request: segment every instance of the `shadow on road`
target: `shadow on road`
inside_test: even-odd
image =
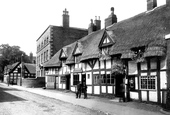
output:
[[[4,102],[8,102],[19,101],[27,101],[25,100],[24,99],[13,95],[7,92],[14,91],[19,91],[21,90],[7,88],[3,87],[0,86],[0,103]]]

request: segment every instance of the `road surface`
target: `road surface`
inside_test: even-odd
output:
[[[104,113],[83,107],[74,105],[70,103],[64,102],[56,99],[50,98],[43,96],[20,90],[14,89],[10,87],[2,85],[0,85],[0,115],[104,115]]]

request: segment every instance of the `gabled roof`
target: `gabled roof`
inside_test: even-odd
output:
[[[60,67],[61,65],[61,61],[59,60],[61,53],[61,48],[50,60],[43,65],[45,67]]]
[[[36,72],[36,64],[26,63],[24,63],[25,66],[29,72],[30,73],[35,74]]]
[[[108,30],[113,31],[113,32],[116,37],[116,42],[112,47],[109,54],[112,55],[121,53],[127,50],[129,50],[129,52],[132,48],[146,46],[146,48],[149,44],[156,45],[157,41],[159,41],[159,45],[166,46],[164,36],[169,33],[170,33],[170,7],[169,7],[165,5],[156,8],[153,10],[149,12],[147,11],[145,12],[128,19],[117,23],[107,28]]]
[[[99,46],[100,48],[109,46],[114,44],[115,43],[115,39],[114,41],[113,37],[110,36],[106,29],[105,30],[103,34],[102,38],[99,44]],[[111,32],[112,32],[112,31],[111,30]],[[113,36],[113,35],[112,34],[112,36]]]
[[[70,48],[70,52],[68,52],[69,55],[66,61],[66,63],[67,65],[72,64],[76,63],[75,62],[73,54],[76,47],[77,42],[73,42],[75,43],[70,44],[69,50]]]
[[[86,40],[84,40],[82,44],[83,44],[83,52],[81,57],[81,61],[85,61],[86,60],[95,58],[99,58],[100,49],[98,47],[103,35],[104,31],[104,29],[97,31],[87,36],[86,35]]]

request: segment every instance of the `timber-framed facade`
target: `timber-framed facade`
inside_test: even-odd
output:
[[[106,28],[93,32],[77,41],[69,45],[65,46],[52,57],[44,66],[46,70],[46,87],[59,89],[63,89],[70,90],[74,92],[76,91],[76,85],[78,81],[85,82],[87,86],[87,93],[94,95],[106,95],[116,97],[122,96],[121,90],[121,84],[124,84],[125,93],[123,95],[127,98],[141,101],[158,103],[161,104],[166,104],[166,93],[167,89],[170,85],[169,62],[169,55],[170,48],[169,44],[170,24],[170,6],[167,1],[167,4],[162,6],[150,9],[151,11],[144,12],[126,20],[119,22],[106,22],[109,21],[114,21],[109,18],[115,18],[112,8],[112,14],[105,20]],[[108,25],[111,23],[113,25]],[[117,21],[117,17],[115,20]]]

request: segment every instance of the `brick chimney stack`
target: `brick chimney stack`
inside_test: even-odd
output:
[[[91,23],[89,25],[88,30],[88,34],[89,34],[93,32],[95,27],[93,21],[93,19],[91,19]]]
[[[97,20],[97,16],[95,16],[95,20],[94,23],[95,27],[95,31],[102,29],[101,28],[101,24],[100,15]]]
[[[69,26],[69,17],[68,13],[69,13],[66,8],[63,12],[63,26],[64,28],[68,28]]]
[[[114,8],[112,6],[111,11],[111,13],[108,18],[105,19],[105,27],[107,27],[115,23],[117,23],[117,17],[114,13]]]
[[[157,8],[157,0],[147,0],[147,11],[154,9],[156,6]]]

